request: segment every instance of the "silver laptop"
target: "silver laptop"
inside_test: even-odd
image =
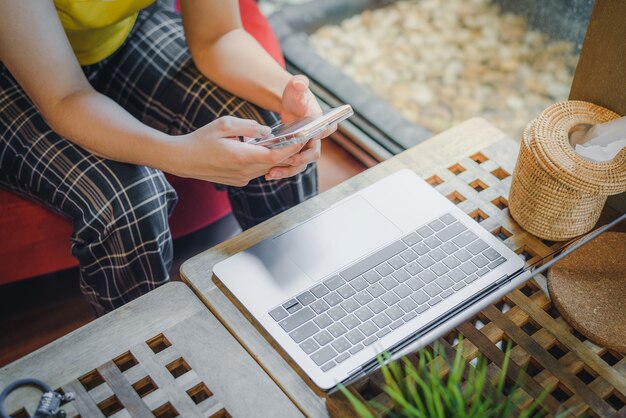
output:
[[[217,264],[213,273],[320,389],[328,390],[362,375],[377,365],[376,356],[382,352],[402,352],[407,346],[424,345],[462,321],[469,318],[486,305],[485,295],[490,302],[519,283],[508,280],[523,270],[524,261],[501,242],[410,170],[401,170],[337,203],[327,210],[281,234],[266,240]]]

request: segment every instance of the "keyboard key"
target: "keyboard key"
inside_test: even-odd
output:
[[[455,284],[451,279],[446,276],[443,276],[436,280],[435,279],[435,283],[445,290],[451,287]]]
[[[399,302],[397,305],[398,306],[407,313],[408,313],[414,310],[419,305],[412,299],[410,297]]]
[[[337,322],[327,328],[327,330],[332,336],[336,338],[339,337],[347,332],[347,329],[341,323]]]
[[[323,284],[319,284],[317,285],[311,289],[311,293],[317,297],[318,298],[320,298],[324,296],[329,293],[329,291]]]
[[[469,275],[473,273],[479,269],[472,263],[468,261],[468,262],[463,263],[460,267],[461,271],[462,271],[466,274]]]
[[[416,231],[422,238],[426,238],[432,235],[433,235],[434,231],[426,225],[420,228]]]
[[[365,337],[358,329],[354,329],[350,331],[345,335],[345,336],[348,341],[353,345],[360,343]]]
[[[323,346],[331,342],[333,339],[332,335],[328,332],[328,331],[324,330],[319,333],[313,337],[317,343],[321,346]]]
[[[350,356],[349,352],[344,352],[344,353],[335,358],[334,362],[335,361],[338,364],[348,359]]]
[[[467,276],[464,272],[459,269],[454,269],[447,273],[447,276],[451,278],[452,280],[456,282],[460,282],[462,280]]]
[[[350,342],[344,337],[340,337],[331,343],[331,346],[339,353],[341,353],[348,350],[351,346]]]
[[[461,263],[456,257],[452,256],[449,256],[443,260],[443,262],[449,269],[453,269],[459,266]]]
[[[363,350],[364,348],[363,344],[360,344],[356,345],[349,350],[349,353],[353,355]]]
[[[316,312],[314,313],[320,314],[324,312],[330,308],[328,304],[323,300],[318,300],[313,303],[309,306]]]
[[[380,265],[375,269],[377,273],[384,277],[392,273],[394,270],[389,264],[385,262]]]
[[[428,270],[425,270],[417,275],[426,284],[431,282],[435,280],[437,277],[432,271]]]
[[[453,289],[448,289],[444,291],[440,296],[445,299],[446,298],[450,296],[454,293]]]
[[[423,268],[416,262],[411,262],[405,266],[405,270],[411,275],[414,276],[423,271]]]
[[[403,251],[400,255],[401,258],[408,263],[414,260],[418,257],[416,253],[411,249],[406,249],[408,250]]]
[[[315,301],[316,297],[309,291],[304,292],[295,298],[303,305],[306,306]]]
[[[281,306],[278,307],[269,312],[270,316],[277,322],[287,317],[288,315],[287,311]]]
[[[474,255],[480,254],[482,252],[489,247],[482,239],[478,239],[470,244],[465,248],[469,251]]]
[[[402,320],[405,322],[408,322],[416,317],[417,317],[417,313],[413,312],[411,312],[404,316],[403,316]]]
[[[378,338],[381,338],[386,335],[390,333],[391,331],[390,329],[386,327],[387,328],[382,329],[376,333],[376,337]]]
[[[384,312],[377,315],[373,318],[373,322],[380,328],[384,328],[385,327],[391,323],[391,321],[387,315]]]
[[[427,224],[429,227],[436,232],[442,230],[446,225],[442,222],[439,220],[437,219]]]
[[[403,267],[407,263],[399,256],[395,256],[388,261],[388,264],[396,270],[397,270]]]
[[[405,313],[404,311],[397,306],[392,306],[385,311],[385,314],[392,320],[396,320],[402,317]]]
[[[305,324],[299,328],[289,333],[290,337],[297,343],[300,343],[305,340],[317,333],[320,329],[311,321]]]
[[[413,291],[416,291],[420,289],[425,285],[424,282],[417,277],[412,277],[411,279],[407,280],[406,285],[410,287]]]
[[[383,301],[379,299],[376,299],[367,305],[370,310],[375,314],[377,314],[385,310],[387,307]]]
[[[458,251],[453,255],[457,258],[462,262],[464,262],[468,260],[472,257],[471,253],[464,249],[462,249]]]
[[[461,289],[467,285],[465,283],[461,281],[462,282],[457,283],[453,286],[453,290],[456,291],[460,290]]]
[[[471,260],[477,267],[481,268],[489,264],[489,260],[485,257],[482,255],[480,254],[476,256]]]
[[[326,313],[323,314],[315,318],[314,321],[319,328],[325,328],[330,325],[334,322]]]
[[[442,276],[447,273],[450,269],[447,267],[442,263],[437,263],[431,267],[430,270],[438,276]]]
[[[345,311],[339,306],[336,306],[332,308],[326,313],[334,320],[337,321],[347,315]]]
[[[500,257],[495,261],[488,265],[489,269],[493,269],[497,267],[506,261],[506,258],[502,257]]]
[[[341,323],[349,330],[350,330],[356,327],[361,324],[361,322],[354,314],[350,314],[341,320]]]
[[[448,213],[447,213],[442,216],[439,219],[447,225],[448,225],[456,221],[456,218],[450,214]]]
[[[431,283],[424,288],[424,290],[429,296],[434,297],[440,294],[443,290],[438,286],[434,283]]]
[[[336,292],[332,292],[325,296],[324,296],[323,300],[331,307],[336,305],[342,302],[343,298]]]
[[[453,239],[452,242],[453,242],[459,247],[464,247],[468,244],[475,240],[478,237],[471,231],[467,230]]]
[[[471,283],[478,279],[479,276],[478,276],[474,274],[465,279],[465,282],[469,284],[470,283]]]
[[[424,312],[430,308],[431,307],[427,304],[424,304],[417,308],[415,311],[417,314],[420,314]]]
[[[424,291],[425,290],[419,290],[412,295],[411,298],[419,305],[426,303],[430,298]]]
[[[348,313],[352,313],[360,307],[360,305],[354,298],[350,298],[339,305],[340,306]]]
[[[445,242],[449,241],[466,230],[465,226],[459,222],[455,222],[457,223],[452,224],[436,234],[435,236],[442,241]]]
[[[364,346],[368,346],[372,344],[378,340],[378,339],[379,338],[374,335],[371,336],[365,339],[362,343]]]
[[[396,271],[393,275],[394,278],[399,282],[403,282],[410,278],[411,276],[403,269]]]
[[[413,232],[404,237],[402,240],[406,245],[411,246],[416,244],[421,241],[421,237],[417,234]]]
[[[347,280],[350,280],[377,266],[392,257],[398,254],[408,247],[402,241],[397,241],[353,265],[340,273],[343,278]]]
[[[366,291],[362,291],[355,295],[354,298],[359,304],[363,306],[369,303],[373,300],[372,296]]]
[[[377,298],[381,296],[381,295],[385,293],[385,290],[380,284],[376,283],[372,285],[366,290],[371,294],[372,298]]]
[[[431,306],[434,306],[443,300],[440,296],[436,296],[436,297],[430,300],[429,300],[428,304]]]
[[[458,250],[458,247],[452,242],[444,242],[444,243],[441,247],[441,249],[447,253],[448,255],[452,254]]]
[[[397,281],[391,276],[387,276],[387,277],[381,280],[380,283],[386,290],[390,290],[398,286],[398,281]]]
[[[350,282],[350,284],[357,292],[361,291],[365,289],[369,286],[369,284],[362,276],[356,278]]]
[[[421,267],[425,268],[424,269],[428,268],[434,264],[435,264],[435,262],[429,255],[425,255],[425,256],[419,258],[417,261]]]
[[[412,250],[418,254],[420,256],[422,256],[426,254],[430,251],[430,249],[426,244],[422,242],[417,244],[412,247]]]
[[[386,306],[391,306],[398,302],[400,299],[394,292],[390,291],[382,295],[380,299],[388,305]]]
[[[374,316],[374,314],[368,307],[364,306],[359,309],[355,312],[356,317],[363,322],[366,321]]]
[[[341,277],[337,275],[334,276],[328,279],[323,282],[330,291],[336,290],[337,289],[341,286],[346,283],[344,279]]]
[[[398,328],[403,325],[404,325],[404,321],[402,319],[398,319],[390,324],[389,326],[391,330],[394,330]]]
[[[432,236],[424,240],[424,241],[426,244],[430,249],[434,249],[442,245],[442,241],[437,238],[438,237]]]
[[[367,321],[367,322],[358,327],[358,328],[366,337],[371,335],[378,331],[379,328],[371,321]]]
[[[489,271],[488,267],[484,267],[480,269],[475,273],[478,277],[481,277],[488,273],[490,270]]]
[[[329,363],[323,365],[321,368],[322,371],[325,372],[329,371],[331,369],[336,366],[336,363],[334,361],[330,361]]]
[[[405,284],[401,284],[395,288],[394,291],[398,297],[402,299],[406,298],[412,294],[412,290]]]
[[[315,313],[309,308],[307,307],[286,318],[278,323],[285,332],[290,332],[315,317]]]
[[[491,261],[493,261],[497,259],[501,256],[497,251],[492,248],[490,248],[483,252],[483,254],[484,256]]]
[[[337,354],[333,348],[328,346],[316,352],[309,357],[319,366],[333,359]]]
[[[285,309],[287,309],[294,305],[295,305],[299,302],[295,299],[296,298],[292,299],[283,304],[282,307]]]
[[[442,249],[438,248],[435,249],[429,253],[429,256],[433,258],[436,261],[442,261],[445,257],[446,259],[447,255]]]
[[[314,339],[310,338],[309,339],[300,344],[301,349],[307,354],[311,354],[312,353],[320,348],[319,344],[316,343]]]
[[[372,270],[365,273],[364,273],[362,277],[370,284],[373,284],[378,281],[383,277],[374,270]]]
[[[338,289],[337,292],[345,299],[347,299],[351,297],[356,294],[356,291],[348,284],[346,284]]]
[[[289,314],[292,314],[298,311],[304,307],[298,302],[286,309]]]

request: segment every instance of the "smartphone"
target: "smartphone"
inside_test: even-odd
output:
[[[305,142],[323,132],[330,126],[338,123],[353,115],[353,111],[350,105],[343,105],[326,111],[321,114],[321,115],[306,117],[287,123],[280,124],[273,127],[271,133],[266,136],[249,140],[247,143],[256,145],[260,145],[271,149],[275,149],[294,144]]]

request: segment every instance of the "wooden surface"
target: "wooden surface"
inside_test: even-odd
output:
[[[607,232],[559,262],[549,272],[548,288],[552,301],[564,318],[581,333],[598,344],[626,354],[626,311],[624,304],[626,297],[626,232]]]
[[[301,416],[300,412],[187,287],[181,283],[169,283],[148,294],[17,361],[0,369],[0,389],[17,378],[34,377],[43,380],[52,387],[77,393],[77,400],[64,406],[68,417],[137,416],[182,417],[260,417]],[[9,397],[7,409],[11,414],[25,407],[30,416],[34,413],[40,394],[36,389],[24,388]]]
[[[539,240],[519,228],[509,216],[506,199],[519,145],[483,120],[477,118],[465,122],[405,152],[358,175],[346,182],[212,249],[202,253],[182,265],[181,276],[283,389],[307,416],[351,416],[341,395],[328,398],[328,410],[319,392],[309,386],[306,378],[264,332],[256,327],[248,314],[241,311],[212,278],[212,265],[272,235],[277,234],[329,207],[333,203],[402,168],[410,168],[427,180],[440,192],[457,203],[462,210],[481,221],[481,225],[501,239],[516,252],[531,262],[550,254],[561,244]],[[580,335],[575,335],[552,306],[547,296],[545,279],[541,277],[512,293],[503,301],[487,309],[477,318],[464,324],[443,341],[452,351],[456,335],[463,333],[466,339],[464,355],[471,359],[482,353],[488,357],[491,371],[497,370],[503,359],[501,348],[504,340],[514,340],[513,358],[518,368],[529,367],[523,408],[541,388],[551,387],[553,395],[546,398],[543,405],[548,411],[555,411],[561,401],[576,414],[587,412],[601,416],[614,416],[620,408],[622,415],[626,391],[626,361],[622,356],[595,345]],[[373,397],[384,404],[390,401],[381,390],[381,376],[376,373],[350,387],[358,397]]]

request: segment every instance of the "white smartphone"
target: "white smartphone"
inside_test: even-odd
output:
[[[307,117],[287,123],[280,124],[276,126],[272,127],[272,132],[267,136],[251,139],[246,142],[250,144],[259,145],[272,149],[280,148],[289,145],[305,142],[323,132],[330,126],[338,123],[353,115],[353,111],[350,105],[344,105],[330,109],[320,115]]]

